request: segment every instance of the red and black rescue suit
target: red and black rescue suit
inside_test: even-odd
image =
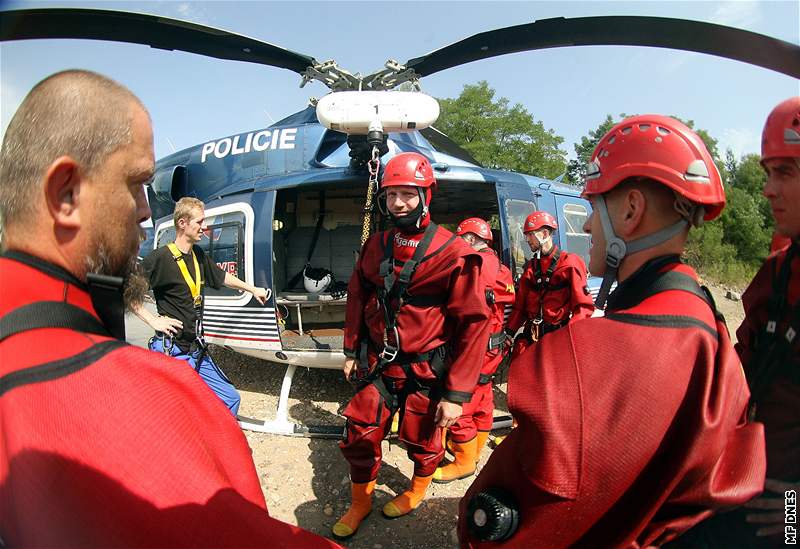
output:
[[[507,323],[506,331],[513,336],[524,324],[523,333],[518,337],[513,350],[513,357],[519,356],[530,345],[544,335],[566,325],[568,322],[590,317],[595,309],[587,284],[586,266],[580,256],[563,251],[554,245],[551,252],[538,258],[534,256],[527,263],[519,283],[519,287],[510,316]]]
[[[742,296],[745,313],[745,319],[737,331],[737,343],[735,347],[741,359],[752,392],[751,415],[764,425],[767,461],[767,478],[795,483],[800,482],[800,374],[800,244],[794,243],[788,247],[774,253],[768,258]],[[746,517],[770,512],[741,508],[734,511],[716,516],[704,522],[676,541],[675,547],[771,547],[784,545],[784,532],[766,537],[757,537],[755,532],[769,524],[747,522]],[[765,493],[765,497],[781,499],[783,494]]]
[[[493,423],[494,402],[493,398],[492,379],[505,355],[504,349],[505,339],[504,324],[506,307],[514,303],[514,286],[510,270],[502,264],[494,251],[487,246],[480,251],[483,261],[481,272],[487,304],[491,311],[489,326],[490,334],[488,348],[485,354],[478,383],[471,400],[463,404],[462,416],[449,429],[449,438],[458,443],[470,441],[477,435],[477,431],[490,431]]]
[[[449,231],[431,223],[424,233],[402,233],[395,229],[372,235],[366,242],[349,283],[344,341],[345,356],[360,359],[359,389],[344,411],[347,421],[347,436],[340,446],[350,465],[352,483],[362,483],[375,479],[381,463],[381,442],[388,432],[393,412],[400,410],[400,437],[414,463],[414,474],[420,477],[432,476],[443,456],[441,429],[435,426],[434,416],[440,398],[462,403],[470,401],[478,379],[489,336],[488,309],[481,280],[481,256]]]
[[[719,508],[743,503],[762,491],[765,471],[763,429],[759,423],[747,423],[748,387],[722,318],[715,315],[713,304],[696,282],[696,274],[674,255],[654,259],[622,283],[609,298],[605,317],[572,323],[548,336],[511,364],[509,383],[509,407],[519,425],[495,451],[459,505],[459,538],[466,547],[484,546],[468,528],[468,504],[477,493],[500,489],[516,501],[519,511],[519,528],[506,542],[509,547],[543,548],[576,547],[646,547],[670,540]]]
[[[86,286],[61,268],[20,252],[8,252],[0,258],[0,440],[0,543],[10,547],[53,547],[76,546],[119,547],[339,547],[332,542],[269,516],[249,446],[233,417],[188,364],[106,336]],[[32,303],[45,306],[41,315],[52,316],[55,310],[67,309],[77,316],[79,327],[73,319],[62,327],[19,330],[19,323],[7,321]]]

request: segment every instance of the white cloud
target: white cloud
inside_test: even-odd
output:
[[[189,21],[203,25],[210,26],[208,15],[204,8],[196,3],[188,2],[182,2],[178,3],[168,3],[167,5],[171,11],[175,14],[174,17],[178,19]]]
[[[718,138],[718,150],[720,154],[724,159],[725,151],[729,148],[732,150],[736,159],[740,159],[742,155],[756,153],[757,155],[760,151],[760,135],[749,128],[725,128]]]
[[[745,0],[729,0],[719,4],[711,18],[711,22],[723,25],[741,28],[753,28],[761,21],[761,13],[760,8],[757,2]]]

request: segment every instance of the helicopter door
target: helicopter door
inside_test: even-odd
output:
[[[581,256],[587,266],[589,261],[590,236],[583,231],[583,227],[591,211],[591,207],[588,201],[579,197],[573,196],[555,195],[555,199],[559,229],[558,233],[561,248],[571,253]]]
[[[532,211],[536,210],[536,201],[530,185],[526,180],[520,177],[519,180],[497,181],[495,186],[498,198],[501,230],[503,245],[502,256],[503,262],[511,269],[514,280],[518,280],[531,253],[523,233],[523,227],[525,219]]]

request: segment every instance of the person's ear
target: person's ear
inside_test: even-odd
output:
[[[45,173],[43,186],[45,202],[47,210],[57,226],[68,229],[80,229],[81,222],[80,213],[81,193],[86,187],[80,166],[74,159],[68,156],[62,156],[53,161]]]
[[[624,238],[629,237],[634,234],[641,225],[643,220],[647,204],[646,198],[643,192],[638,189],[635,188],[627,190],[622,196],[618,204],[619,208],[619,227],[615,227],[620,237]]]

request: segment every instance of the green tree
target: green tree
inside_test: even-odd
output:
[[[726,206],[719,219],[691,232],[687,256],[690,262],[706,274],[729,283],[746,284],[768,254],[773,225],[769,204],[761,193],[766,177],[760,165],[759,155],[751,154],[737,160],[731,150],[727,150],[721,171],[725,182]]]
[[[731,184],[736,187],[742,189],[748,193],[755,201],[765,229],[768,233],[772,233],[774,226],[774,221],[768,200],[763,195],[763,189],[766,182],[767,176],[760,163],[760,156],[757,154],[750,154],[742,157],[740,161],[736,164],[736,170],[731,179]]]
[[[465,85],[459,97],[439,99],[440,114],[435,127],[469,152],[478,162],[487,167],[531,174],[547,178],[554,178],[563,173],[566,167],[566,154],[560,147],[564,140],[552,130],[548,129],[520,104],[510,106],[507,98],[495,99],[495,92],[485,80],[473,85]]]
[[[757,267],[763,261],[769,250],[771,236],[764,226],[764,222],[755,199],[747,191],[735,186],[726,186],[727,204],[720,218],[724,234],[724,242],[731,244],[736,250],[737,258],[744,263]]]
[[[582,187],[585,174],[586,167],[597,144],[602,137],[612,128],[615,123],[611,115],[607,114],[606,119],[595,129],[589,131],[588,135],[582,137],[580,143],[575,143],[574,148],[577,158],[569,161],[567,169],[567,174],[566,179],[569,184]],[[620,114],[620,118],[624,118],[625,115]]]

